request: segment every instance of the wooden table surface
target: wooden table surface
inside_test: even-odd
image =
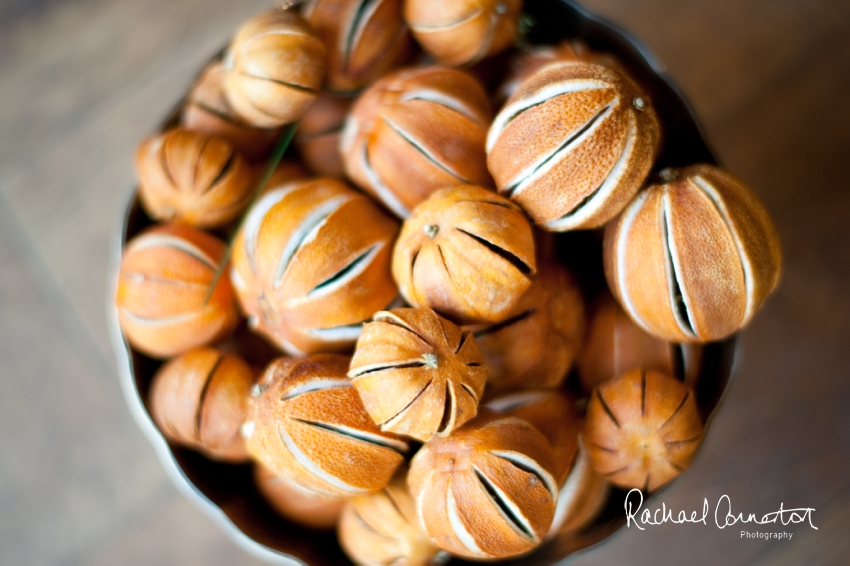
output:
[[[105,324],[110,244],[134,179],[134,148],[179,98],[193,74],[243,19],[271,5],[268,0],[28,1],[0,0],[0,564],[8,565],[256,564],[172,486],[123,402]],[[703,500],[729,495],[736,512],[764,514],[785,507],[812,507],[814,525],[768,526],[757,530],[793,532],[791,541],[742,540],[739,527],[670,524],[623,532],[603,547],[569,562],[576,565],[647,564],[847,564],[850,559],[850,308],[850,173],[850,2],[840,0],[587,0],[586,6],[627,27],[653,49],[692,102],[723,163],[756,190],[777,224],[786,260],[780,288],[742,335],[741,356],[730,392],[692,468],[662,495],[664,504],[675,510],[701,510]]]

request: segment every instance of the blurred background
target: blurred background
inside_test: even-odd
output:
[[[0,563],[12,565],[256,564],[172,485],[123,402],[105,323],[110,252],[134,181],[133,159],[137,142],[150,133],[183,94],[193,76],[244,19],[272,5],[269,0],[147,0],[141,3],[100,0],[0,0]],[[584,5],[628,29],[654,51],[693,104],[722,163],[760,196],[778,226],[785,260],[781,287],[742,335],[739,363],[728,395],[693,466],[659,498],[672,510],[700,510],[706,496],[712,506],[727,493],[736,512],[763,514],[785,507],[813,507],[813,525],[764,525],[757,530],[794,532],[791,541],[740,539],[740,528],[673,524],[624,531],[599,548],[570,560],[577,566],[624,564],[846,564],[850,551],[850,372],[847,368],[850,345],[850,103],[850,1],[831,0],[585,0]]]

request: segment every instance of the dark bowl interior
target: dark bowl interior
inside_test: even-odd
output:
[[[349,563],[339,547],[334,532],[317,532],[285,520],[272,510],[255,488],[250,465],[231,465],[214,462],[194,451],[167,443],[154,426],[148,413],[147,400],[150,381],[161,363],[134,351],[122,337],[113,307],[111,322],[114,347],[128,404],[142,429],[150,439],[168,472],[179,488],[214,518],[233,539],[251,553],[271,562],[336,565]],[[569,0],[526,0],[526,11],[532,24],[527,40],[533,44],[553,44],[570,39],[581,39],[595,50],[613,53],[649,95],[658,114],[663,130],[662,148],[654,170],[696,163],[717,163],[687,102],[665,74],[662,67],[645,47],[618,27],[593,15]],[[606,507],[594,523],[579,533],[556,536],[533,553],[503,564],[556,564],[575,552],[599,543],[619,530],[626,523],[622,507],[626,491],[613,489]],[[577,273],[588,300],[605,286],[601,260],[601,238],[598,231],[563,233],[556,237],[557,257]],[[705,346],[695,389],[697,403],[706,421],[714,414],[726,389],[731,373],[737,343],[735,337]],[[117,273],[121,249],[130,238],[152,223],[141,208],[134,193],[128,206],[113,263],[113,273]],[[576,387],[574,374],[567,382],[567,388]],[[174,124],[176,112],[165,123]],[[463,564],[461,560],[453,559],[450,564]]]

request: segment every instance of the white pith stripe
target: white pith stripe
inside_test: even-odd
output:
[[[674,238],[669,228],[671,224],[670,215],[671,205],[669,192],[666,185],[663,190],[663,200],[664,228],[666,235],[666,244],[669,251],[668,255],[672,262],[672,273],[668,273],[668,289],[671,308],[674,318],[682,333],[690,337],[696,337],[697,327],[694,323],[693,316],[692,302],[688,293],[677,274],[681,273],[680,259]],[[679,310],[676,306],[676,298],[674,292],[674,281],[676,282],[687,309],[689,328],[680,316]]]
[[[319,41],[312,35],[293,28],[287,29],[273,29],[252,36],[242,45],[246,45],[251,42],[257,41],[265,37],[272,36],[288,36],[303,37]],[[249,50],[243,48],[245,51]]]
[[[420,100],[433,102],[457,112],[468,118],[477,124],[480,120],[473,111],[465,104],[458,99],[435,90],[422,88],[409,91],[405,93],[400,97],[399,101],[403,102],[415,100]]]
[[[353,341],[358,339],[362,332],[362,325],[348,325],[322,329],[314,329],[308,330],[310,334],[324,341],[332,342],[345,341]]]
[[[335,380],[318,378],[291,388],[283,397],[282,400],[286,401],[304,394],[316,391],[339,388],[345,388],[353,386],[349,380]]]
[[[509,508],[518,521],[520,521],[527,531],[532,533],[532,537],[517,527],[512,519],[505,514],[501,507],[485,488],[484,493],[487,498],[506,524],[519,536],[526,539],[537,540],[538,538],[534,529],[527,518],[522,512],[515,502],[488,477],[488,486],[495,491],[505,506]],[[473,465],[472,469],[482,476],[487,477],[477,466]]]
[[[295,443],[284,426],[279,424],[278,432],[286,448],[290,453],[296,462],[304,468],[309,473],[315,476],[329,485],[345,493],[354,495],[367,492],[368,490],[363,489],[352,486],[331,475],[317,465],[307,457]]]
[[[582,495],[581,488],[587,474],[590,470],[590,464],[585,450],[580,440],[576,456],[576,460],[573,467],[559,492],[554,518],[548,534],[553,534],[559,530],[567,517],[568,512],[572,511],[577,498]]]
[[[451,169],[445,164],[439,158],[426,148],[422,142],[393,122],[385,117],[381,119],[394,131],[407,142],[424,155],[435,165],[458,179],[459,182],[467,183],[467,181],[455,171]]]
[[[142,326],[153,327],[161,327],[186,322],[196,318],[202,314],[206,309],[190,313],[164,318],[148,318],[139,316],[131,312],[125,307],[121,306],[120,310],[129,321]]]
[[[396,324],[412,332],[412,331],[405,321],[400,318],[390,310],[384,310],[376,313],[373,318],[373,322],[384,322],[390,324]]]
[[[301,241],[299,248],[304,246],[314,241],[317,236],[319,231],[326,223],[329,215],[326,214],[318,223],[314,224],[313,228],[310,231]],[[334,211],[337,209],[335,207]]]
[[[364,144],[361,156],[361,165],[364,172],[371,187],[376,194],[380,201],[399,217],[405,219],[409,217],[410,211],[401,203],[393,192],[387,187],[383,183],[371,166],[367,158],[367,146]]]
[[[245,250],[249,264],[255,276],[259,273],[256,260],[256,253],[258,234],[263,221],[267,213],[287,195],[294,187],[287,187],[285,186],[269,192],[261,197],[259,201],[252,207],[247,216],[243,233]]]
[[[316,496],[316,492],[303,486],[299,484],[292,478],[285,474],[278,473],[275,479],[278,479],[285,485],[298,493],[308,497],[315,498]]]
[[[306,355],[307,353],[296,347],[289,341],[279,335],[275,335],[274,338],[276,344],[283,350],[290,355],[294,357],[301,357]]]
[[[446,408],[450,409],[449,420],[444,429],[436,431],[436,435],[441,437],[446,436],[454,430],[455,426],[457,410],[457,402],[456,395],[452,381],[448,380],[446,383],[448,396],[444,400],[444,412]],[[448,405],[450,399],[452,405]]]
[[[463,25],[479,16],[485,9],[479,7],[478,9],[474,11],[469,15],[451,23],[445,24],[423,25],[416,25],[408,23],[409,26],[412,30],[423,33],[430,33],[439,32],[452,29]]]
[[[637,195],[633,201],[625,208],[620,219],[613,251],[617,267],[617,279],[616,283],[623,308],[629,313],[632,319],[640,325],[643,329],[648,331],[648,327],[643,320],[633,303],[626,277],[626,243],[635,218],[642,208],[650,192],[646,190]]]
[[[491,450],[490,454],[517,464],[528,468],[534,470],[537,475],[542,478],[544,485],[549,492],[553,500],[556,501],[558,496],[558,487],[552,475],[538,464],[536,461],[521,453],[512,451]]]
[[[728,210],[721,196],[713,186],[700,176],[695,176],[690,180],[709,197],[715,205],[723,218],[725,224],[730,233],[738,251],[738,254],[741,261],[744,273],[746,292],[746,307],[743,322],[748,321],[752,316],[755,306],[755,298],[754,269],[748,255],[747,255],[740,237],[732,221]]]
[[[141,284],[146,281],[161,282],[177,286],[188,287],[192,286],[196,287],[209,288],[209,284],[195,281],[189,281],[174,279],[168,279],[163,277],[149,276],[143,273],[126,271],[121,274],[122,279],[129,280],[136,284]]]
[[[619,311],[617,312],[612,333],[612,355],[613,375],[618,375],[627,369],[625,368],[621,371],[621,361],[620,356],[621,350],[620,345],[622,340],[617,321],[620,317]]]
[[[415,358],[390,362],[385,362],[370,364],[364,366],[358,367],[356,371],[353,370],[349,372],[349,376],[354,380],[358,379],[371,372],[382,369],[393,369],[399,366],[418,363],[422,363],[423,359],[420,357]]]
[[[510,192],[511,197],[515,197],[542,177],[549,173],[553,168],[560,164],[563,159],[577,147],[594,134],[603,125],[605,121],[619,104],[618,99],[604,108],[590,128],[585,131],[565,146],[558,148],[552,153],[540,156],[536,161],[513,178],[506,184],[507,188],[514,187]],[[580,131],[587,124],[584,124],[574,132],[569,133],[564,141],[569,141],[576,131]],[[517,182],[518,178],[522,180]]]
[[[544,399],[550,395],[550,393],[541,391],[530,391],[524,392],[516,393],[501,397],[487,403],[486,406],[498,413],[504,413],[535,403]]]
[[[365,256],[357,262],[357,266],[340,278],[329,285],[323,286],[319,289],[312,290],[305,296],[303,300],[311,300],[327,296],[333,294],[364,273],[372,264],[375,258],[384,246],[384,242],[379,242],[373,246]],[[290,302],[294,305],[303,301],[302,300]]]
[[[509,98],[518,88],[521,83],[521,80],[517,78],[518,79],[513,79],[504,83],[498,92],[500,96]]]
[[[453,533],[462,546],[470,553],[479,556],[487,556],[476,543],[475,539],[463,524],[458,514],[456,501],[451,488],[451,483],[450,479],[447,483],[446,505],[448,521]]]
[[[381,3],[381,0],[373,0],[366,8],[362,14],[356,29],[352,30],[351,39],[347,43],[354,47],[360,39],[366,26],[374,15]],[[342,45],[341,47],[343,51],[342,53],[344,60],[348,61],[345,50],[347,45]],[[349,25],[353,24],[357,16],[357,10],[355,10],[352,16],[352,21]]]
[[[281,252],[274,275],[273,286],[275,290],[280,289],[285,273],[293,258],[303,246],[313,241],[321,228],[326,222],[329,216],[338,210],[350,198],[346,196],[339,196],[323,203],[306,217],[290,236]]]
[[[416,499],[416,515],[419,521],[419,526],[422,531],[430,535],[424,520],[425,516],[423,506],[424,508],[425,496],[429,493],[434,477],[434,471],[432,470],[423,481]]]
[[[529,108],[545,102],[550,99],[564,94],[588,90],[597,90],[612,87],[608,83],[594,79],[574,79],[548,85],[538,90],[534,95],[517,101],[503,108],[495,118],[487,136],[486,150],[489,154],[503,130],[510,121]]]
[[[470,395],[476,404],[480,403],[479,402],[479,396],[475,391],[473,387],[465,383],[461,383],[461,387]]]
[[[485,429],[498,426],[513,425],[527,425],[527,422],[511,416],[505,416],[489,422],[480,428]]]
[[[232,263],[229,271],[231,282],[234,288],[243,292],[247,290],[247,286],[244,280]]]
[[[303,18],[309,20],[311,17],[319,1],[320,0],[310,0],[305,3],[301,9],[301,14]]]
[[[222,62],[222,67],[228,71],[232,71],[235,66],[235,55],[232,49],[228,49],[224,55]]]
[[[472,57],[463,62],[463,65],[467,65],[475,63],[481,60],[487,53],[490,48],[496,32],[496,27],[498,23],[499,15],[493,12],[488,13],[489,25],[486,34],[478,49]]]
[[[423,388],[418,391],[411,402],[393,417],[382,423],[380,425],[382,431],[391,431],[398,423],[404,419],[407,414],[414,406],[418,406],[419,397],[430,387],[433,382],[429,380]]]
[[[165,141],[165,136],[157,136],[148,143],[149,153],[153,155],[159,152],[163,146]]]
[[[362,430],[353,428],[343,425],[326,423],[322,423],[324,427],[327,427],[349,438],[361,441],[377,447],[391,450],[401,453],[407,452],[408,448],[406,443]]]
[[[633,116],[629,113],[629,128],[627,132],[627,142],[620,157],[601,186],[597,190],[595,195],[573,212],[558,219],[545,223],[544,227],[550,230],[559,231],[568,230],[577,226],[584,222],[599,211],[608,201],[612,193],[619,188],[621,181],[628,171],[630,162],[637,146],[637,139],[636,122]]]
[[[342,132],[340,136],[340,152],[344,154],[348,153],[355,141],[359,132],[359,123],[354,113],[350,113],[343,126]]]
[[[163,164],[160,167],[165,180],[172,188],[176,189],[176,183],[175,183],[167,161],[167,155],[161,157],[160,152],[162,151],[166,136],[158,136],[152,139],[144,146],[146,149],[146,155],[145,160],[152,161]]]
[[[391,431],[399,422],[403,420],[405,416],[412,407],[416,404],[414,398],[414,402],[412,402],[395,416],[384,422],[379,424],[382,431]]]
[[[181,238],[170,235],[158,234],[148,234],[135,239],[128,247],[126,253],[129,253],[157,247],[167,247],[175,249],[184,253],[203,264],[206,267],[212,270],[216,270],[219,264],[202,250],[193,244]]]

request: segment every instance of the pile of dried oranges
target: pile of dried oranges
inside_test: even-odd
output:
[[[337,527],[341,545],[356,564],[427,564],[448,554],[475,559],[498,559],[526,554],[555,533],[584,528],[605,503],[610,485],[654,491],[687,468],[703,436],[703,423],[692,389],[701,343],[727,338],[748,322],[776,285],[780,269],[779,240],[761,203],[742,183],[713,165],[699,164],[652,173],[664,132],[650,99],[615,58],[574,43],[551,47],[517,47],[521,0],[311,0],[298,7],[263,14],[242,25],[223,57],[205,69],[184,101],[177,126],[143,142],[138,150],[139,200],[154,225],[132,238],[123,252],[116,300],[122,330],[133,349],[164,362],[150,386],[149,411],[165,437],[222,462],[255,462],[257,486],[283,516],[315,528]],[[587,293],[555,255],[550,233],[604,228],[603,261],[608,287],[585,308]],[[259,336],[278,353],[259,353],[248,335]],[[279,161],[292,138],[301,158]],[[505,73],[493,73],[492,57],[502,53]]]

